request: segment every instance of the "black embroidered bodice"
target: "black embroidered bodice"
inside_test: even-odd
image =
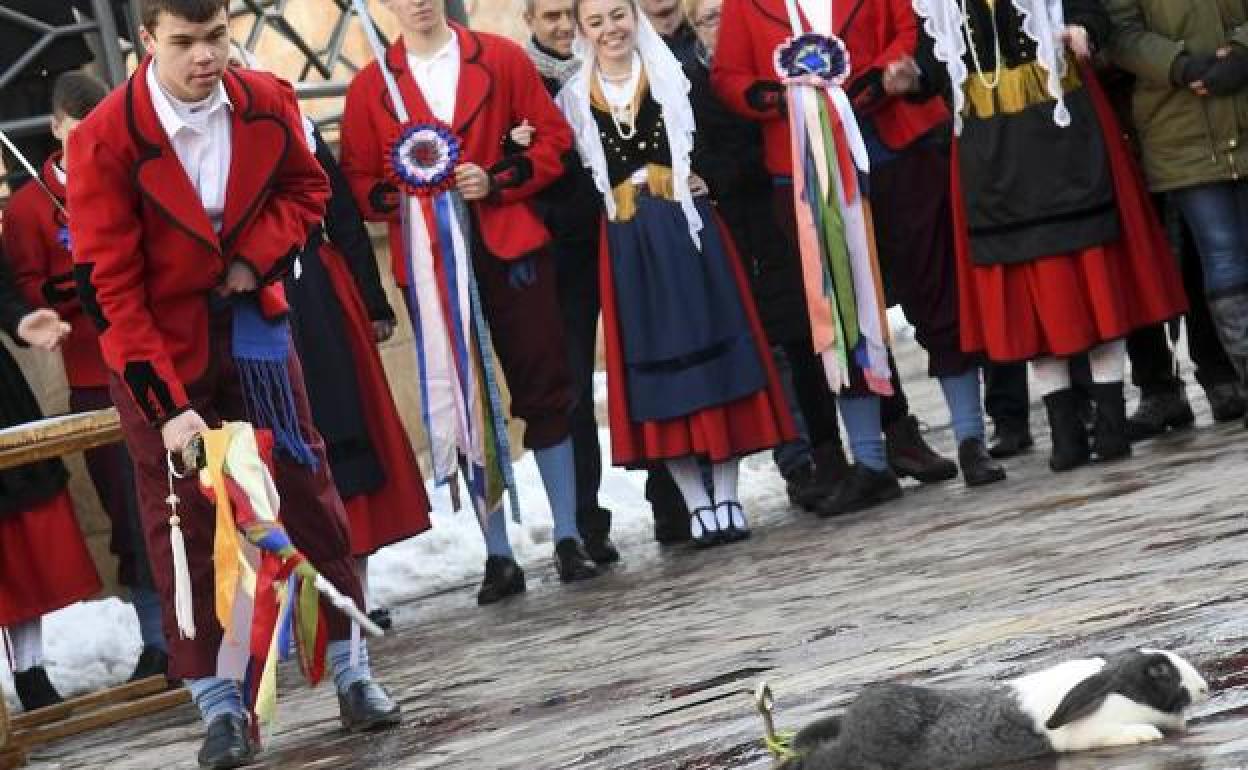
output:
[[[631,139],[625,139],[619,135],[609,110],[600,109],[597,104],[592,106],[592,112],[599,131],[605,153],[610,184],[613,189],[626,181],[638,170],[650,164],[671,167],[671,155],[666,133],[666,126],[659,106],[647,88],[641,99],[636,118],[635,131]]]

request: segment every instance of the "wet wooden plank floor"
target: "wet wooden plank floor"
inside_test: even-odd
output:
[[[891,679],[957,684],[1009,676],[1072,657],[1145,644],[1179,650],[1204,670],[1216,690],[1186,735],[1163,744],[1028,764],[1023,770],[1231,770],[1248,767],[1248,503],[1248,435],[1240,425],[1211,427],[1205,404],[1193,386],[1198,429],[1140,446],[1131,461],[1054,476],[1046,468],[1047,439],[1035,454],[1009,462],[1010,482],[972,492],[957,481],[935,487],[908,487],[904,499],[868,513],[826,522],[789,510],[764,458],[753,458],[743,493],[755,516],[755,537],[748,543],[701,552],[631,543],[619,568],[591,583],[563,588],[545,563],[529,565],[530,593],[502,606],[477,610],[470,585],[397,608],[397,631],[373,646],[374,669],[403,703],[407,723],[399,730],[360,739],[342,734],[331,688],[309,691],[287,670],[278,726],[261,763],[272,768],[443,768],[458,770],[696,770],[770,767],[759,745],[760,724],[745,691],[766,677],[777,691],[779,725],[795,728],[826,708],[838,708],[865,683]],[[189,708],[45,747],[35,754],[35,768],[192,768],[201,733],[194,713]],[[935,388],[915,377],[914,410],[934,425],[934,441],[947,451],[953,445]],[[914,373],[924,362],[910,351],[902,366]]]

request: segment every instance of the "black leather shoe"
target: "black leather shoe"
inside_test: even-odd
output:
[[[226,714],[216,718],[209,724],[205,738],[197,757],[199,766],[213,770],[225,770],[244,766],[250,763],[256,754],[256,749],[246,717],[236,714]]]
[[[958,456],[963,478],[966,485],[971,487],[980,486],[1002,481],[1006,478],[1006,471],[989,453],[981,438],[968,438],[959,445]]]
[[[819,499],[826,495],[826,493],[820,494],[821,490],[817,483],[814,462],[790,470],[784,477],[786,485],[786,493],[791,505],[809,511],[813,510]]]
[[[691,535],[690,540],[695,548],[703,549],[715,546],[722,542],[721,534],[718,528],[717,521],[713,507],[707,506],[698,508],[690,514],[690,529]]]
[[[368,618],[381,629],[385,631],[391,630],[393,626],[393,620],[391,612],[388,608],[382,608],[378,607],[368,612]]]
[[[401,708],[378,683],[370,679],[356,682],[349,687],[346,692],[338,695],[341,722],[346,729],[354,733],[365,732],[399,725],[401,721]]]
[[[485,575],[477,599],[479,605],[486,605],[498,602],[505,598],[525,592],[526,588],[524,572],[512,558],[491,555],[487,559],[485,566]]]
[[[64,700],[51,683],[47,676],[46,670],[41,666],[35,666],[27,670],[14,674],[14,683],[17,694],[24,711],[28,712],[60,703]]]
[[[851,469],[850,475],[842,484],[836,494],[821,501],[816,512],[821,517],[829,517],[857,512],[887,501],[896,499],[902,496],[902,490],[896,477],[888,470],[876,471],[856,463]]]
[[[144,645],[135,667],[128,681],[135,682],[157,675],[167,676],[168,670],[168,656],[166,652],[150,645]]]
[[[938,454],[926,442],[922,436],[917,419],[911,414],[884,429],[885,434],[888,462],[894,475],[898,477],[911,477],[923,483],[933,483],[946,481],[955,478],[958,473],[958,467],[954,462]]]
[[[562,539],[556,543],[554,551],[554,564],[560,580],[565,583],[581,581],[597,577],[600,573],[595,563],[585,551],[580,542],[573,538],[569,537]]]
[[[1210,405],[1213,419],[1217,422],[1227,422],[1242,418],[1248,411],[1248,405],[1239,387],[1233,382],[1221,382],[1205,387],[1206,398]]]
[[[601,537],[585,538],[583,541],[584,551],[594,563],[601,567],[607,565],[617,563],[620,559],[620,554],[608,534]]]
[[[988,452],[991,457],[1001,459],[1013,457],[1028,451],[1034,447],[1034,439],[1027,424],[1013,425],[1005,423],[998,423],[995,429]]]
[[[752,534],[742,505],[736,501],[727,501],[716,504],[717,522],[719,509],[724,507],[726,515],[723,521],[719,523],[719,529],[721,541],[727,544],[739,542],[749,539]]]
[[[1130,441],[1140,441],[1160,436],[1168,430],[1177,430],[1191,426],[1195,420],[1193,412],[1184,391],[1181,386],[1176,391],[1158,393],[1142,396],[1135,412],[1126,420],[1126,435]]]

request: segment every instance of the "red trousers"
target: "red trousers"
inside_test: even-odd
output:
[[[174,607],[174,577],[171,557],[166,457],[159,430],[147,422],[124,384],[114,376],[109,384],[120,415],[124,437],[134,463],[142,526],[155,584],[163,605],[164,630],[170,653],[170,677],[195,678],[215,675],[222,630],[215,616],[213,563],[214,511],[193,477],[175,481],[193,591],[196,639],[182,639],[178,633]],[[331,477],[323,443],[312,422],[298,358],[292,353],[288,363],[301,432],[318,459],[316,469],[302,466],[275,452],[275,481],[282,505],[281,519],[293,542],[323,576],[363,607],[362,593],[350,551],[346,514]],[[208,343],[211,347],[208,369],[202,378],[187,387],[192,406],[212,428],[224,421],[246,420],[243,394],[231,349],[231,314],[227,311],[213,315]],[[331,641],[350,638],[350,622],[337,610],[323,604]]]

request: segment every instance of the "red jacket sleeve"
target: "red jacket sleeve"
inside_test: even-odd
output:
[[[729,109],[750,120],[761,122],[785,119],[779,110],[758,111],[750,105],[746,95],[750,87],[760,80],[775,80],[774,72],[759,73],[756,69],[755,39],[749,27],[748,0],[726,0],[723,4],[719,37],[712,61],[711,74],[712,87],[718,97]]]
[[[276,110],[290,132],[290,146],[272,184],[271,193],[234,245],[233,259],[241,260],[251,266],[263,285],[281,280],[306,242],[310,228],[324,217],[330,187],[323,170],[305,142],[303,122],[292,87],[286,81],[280,81],[280,100]]]
[[[509,203],[530,198],[559,179],[564,173],[564,157],[572,148],[571,129],[546,89],[535,66],[522,49],[508,41],[505,46],[506,58],[502,71],[507,76],[511,108],[510,125],[516,125],[527,119],[535,129],[533,142],[525,152],[508,155],[489,170],[495,187],[494,196],[498,202]]]
[[[138,405],[151,422],[159,424],[189,407],[187,395],[159,333],[147,303],[141,235],[143,230],[140,195],[131,178],[131,169],[108,148],[100,130],[88,123],[72,132],[69,151],[79,168],[91,171],[69,175],[67,197],[69,210],[80,212],[70,222],[75,271],[83,306],[99,331],[100,346],[106,365],[125,382]]]
[[[340,166],[347,180],[354,198],[365,220],[371,221],[398,222],[399,214],[397,204],[391,205],[384,200],[385,196],[380,188],[386,181],[384,147],[392,129],[374,125],[372,102],[380,96],[376,92],[375,81],[381,77],[375,62],[357,75],[349,86],[346,96],[340,134],[341,154]]]
[[[4,217],[3,246],[14,274],[15,283],[23,299],[33,307],[43,307],[47,305],[42,289],[44,283],[50,276],[49,259],[39,232],[39,221],[41,213],[34,205],[28,194],[34,190],[32,182],[12,196]]]

